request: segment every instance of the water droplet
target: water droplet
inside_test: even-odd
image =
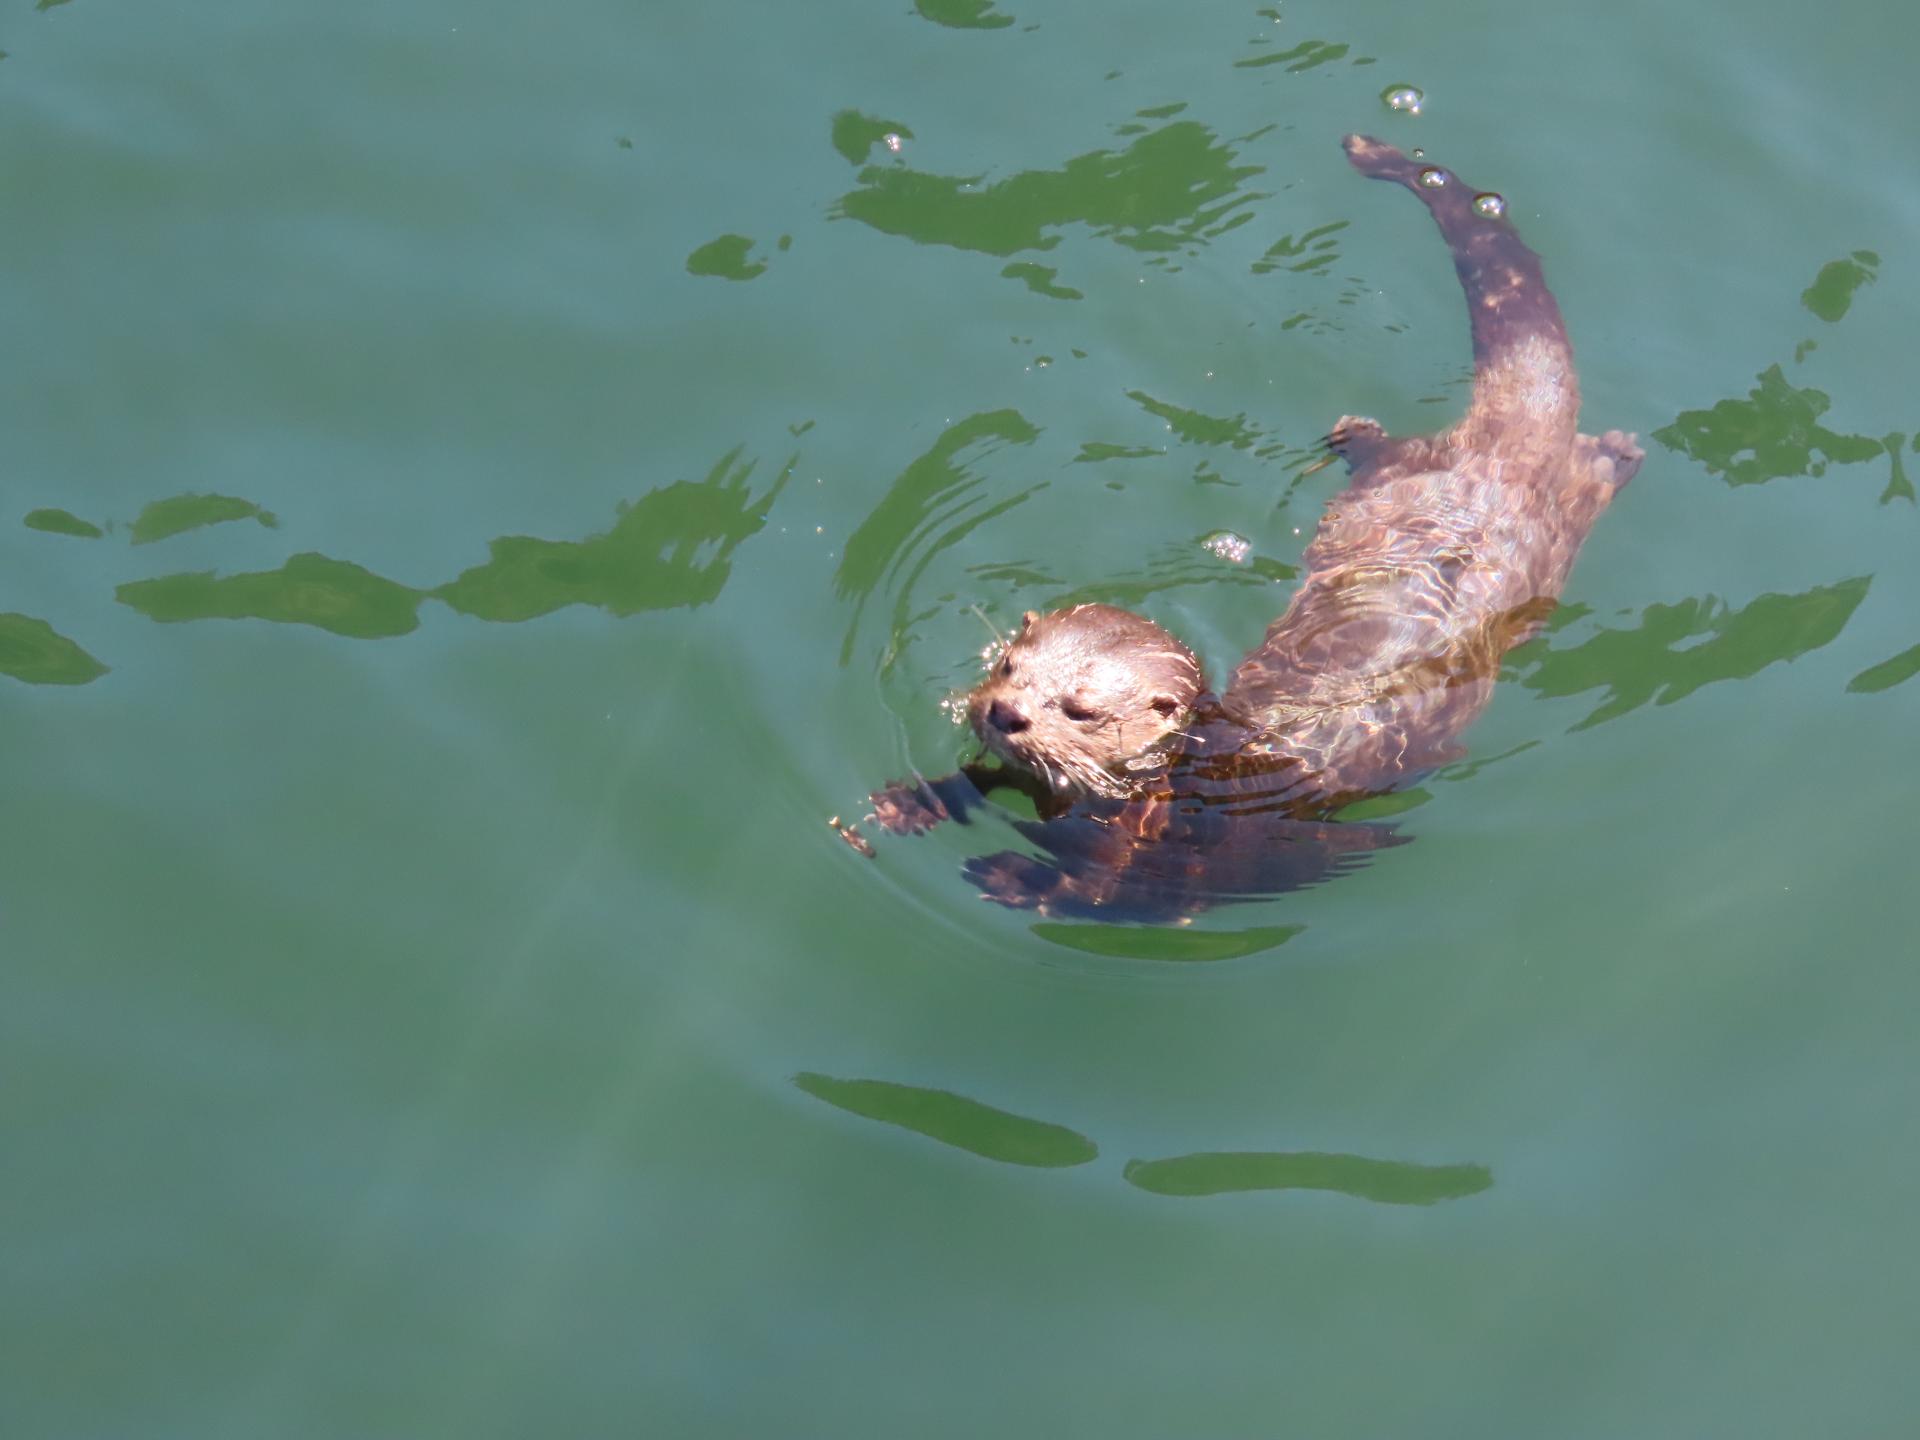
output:
[[[1419,88],[1410,85],[1396,84],[1389,87],[1382,92],[1381,99],[1390,110],[1415,115],[1420,114],[1424,101],[1424,94]]]
[[[1485,192],[1476,195],[1472,202],[1473,209],[1484,218],[1498,219],[1503,217],[1506,209],[1506,202],[1502,196],[1494,192]]]
[[[1207,535],[1200,542],[1203,547],[1221,559],[1236,564],[1245,563],[1251,551],[1251,542],[1232,531],[1220,530]]]
[[[1424,158],[1424,149],[1419,147],[1414,147],[1411,153],[1413,158],[1418,159]]]
[[[1437,189],[1446,185],[1449,179],[1448,172],[1438,167],[1429,167],[1422,170],[1418,177],[1419,184],[1427,188]]]
[[[899,133],[889,132],[882,136],[882,143],[892,153],[900,153],[903,147],[903,138]]]

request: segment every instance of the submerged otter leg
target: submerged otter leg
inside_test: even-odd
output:
[[[1059,890],[1067,878],[1060,869],[1030,856],[1011,851],[970,858],[963,866],[963,871],[979,890],[982,898],[1009,908],[1044,910],[1049,899]]]
[[[1465,425],[1469,444],[1490,437],[1496,429],[1523,425],[1531,435],[1554,434],[1570,443],[1579,407],[1578,386],[1565,326],[1536,257],[1505,218],[1505,202],[1496,195],[1480,192],[1443,167],[1411,158],[1382,141],[1351,134],[1343,142],[1351,163],[1366,176],[1399,184],[1423,200],[1450,248],[1469,309],[1475,364],[1474,396]]]

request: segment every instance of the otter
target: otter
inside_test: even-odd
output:
[[[1046,912],[1161,920],[1327,878],[1402,837],[1387,826],[1343,823],[1335,817],[1347,804],[1404,786],[1462,754],[1457,738],[1490,701],[1503,654],[1532,635],[1555,606],[1585,536],[1644,458],[1632,434],[1579,434],[1579,386],[1564,322],[1536,257],[1506,218],[1504,201],[1375,139],[1351,134],[1342,143],[1361,174],[1401,185],[1423,201],[1450,248],[1469,311],[1474,383],[1465,417],[1444,432],[1396,439],[1370,418],[1342,416],[1325,443],[1350,469],[1349,485],[1330,501],[1303,558],[1306,578],[1219,695],[1209,692],[1189,651],[1158,625],[1107,606],[1030,617],[968,700],[968,720],[1000,769],[974,765],[941,781],[894,784],[873,795],[875,821],[907,833],[967,812],[993,784],[1010,784],[1035,796],[1039,819],[1017,825],[1049,858],[1007,852],[970,861],[967,873],[990,900]],[[1114,703],[1095,722],[1077,719],[1066,699],[1093,673]]]

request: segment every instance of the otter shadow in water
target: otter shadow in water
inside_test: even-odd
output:
[[[1389,825],[1306,818],[1294,813],[1292,766],[1267,769],[1238,749],[1245,733],[1228,725],[1222,744],[1236,748],[1214,757],[1184,751],[1175,757],[1165,779],[1166,791],[1144,802],[1086,797],[1055,818],[1014,822],[1014,828],[1038,850],[1039,856],[1007,851],[973,858],[963,868],[984,899],[1057,917],[1143,922],[1178,920],[1205,908],[1275,896],[1331,880],[1364,864],[1375,851],[1408,842]]]
[[[1002,768],[977,763],[942,781],[895,784],[873,795],[873,820],[899,834],[967,815],[987,788],[1009,784],[1034,798],[1039,817],[1015,827],[1040,853],[1003,852],[970,860],[965,872],[988,900],[1050,914],[1145,920],[1182,919],[1211,906],[1276,894],[1336,876],[1401,838],[1387,825],[1342,821],[1345,806],[1407,786],[1462,755],[1457,739],[1489,702],[1505,654],[1538,631],[1552,612],[1586,534],[1644,458],[1631,435],[1578,433],[1579,385],[1564,324],[1536,257],[1507,222],[1505,201],[1377,141],[1349,135],[1346,155],[1360,173],[1398,185],[1422,200],[1451,250],[1467,304],[1474,354],[1473,393],[1464,419],[1441,433],[1396,439],[1370,418],[1342,417],[1326,443],[1351,469],[1350,485],[1330,502],[1302,559],[1306,575],[1288,606],[1218,695],[1208,692],[1190,653],[1171,635],[1131,612],[1090,604],[1027,619],[967,701],[968,721]]]

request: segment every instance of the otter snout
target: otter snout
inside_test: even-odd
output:
[[[1030,729],[1032,722],[1015,706],[1001,699],[993,699],[986,712],[986,722],[997,731],[1006,735],[1015,735]]]

